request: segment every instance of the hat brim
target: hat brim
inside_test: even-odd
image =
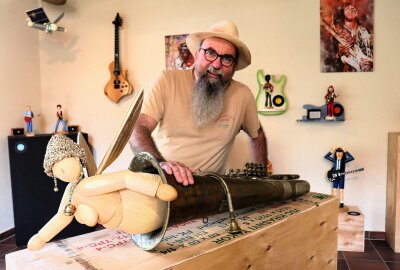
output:
[[[45,0],[46,2],[56,5],[64,5],[66,2],[66,0]]]
[[[239,55],[235,70],[240,70],[246,67],[251,64],[251,54],[247,46],[241,41],[235,37],[231,35],[219,32],[197,32],[191,34],[187,36],[186,41],[188,47],[193,56],[199,50],[200,44],[204,39],[214,37],[224,39],[230,42],[237,48]]]

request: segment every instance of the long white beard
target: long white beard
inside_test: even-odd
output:
[[[192,103],[192,115],[196,126],[199,128],[207,126],[214,122],[220,115],[223,109],[223,104],[224,92],[228,85],[229,85],[229,81],[225,80],[221,74],[221,79],[208,78],[206,71],[195,83],[193,90]],[[217,71],[212,70],[213,74]],[[210,68],[213,69],[211,65]]]

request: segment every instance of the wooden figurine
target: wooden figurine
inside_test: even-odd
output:
[[[344,207],[344,195],[345,169],[346,163],[354,160],[354,157],[343,147],[334,147],[323,157],[333,163],[332,169],[328,173],[328,178],[333,184],[333,195],[338,197],[338,189],[339,191],[339,195],[340,203],[339,207],[342,208]]]
[[[26,136],[34,136],[33,129],[33,121],[32,121],[34,116],[33,111],[32,113],[30,105],[27,105],[27,109],[24,113],[24,120],[26,123],[27,128],[27,132]]]
[[[64,135],[57,134],[52,136],[47,147],[44,163],[45,171],[50,177],[54,177],[55,185],[54,191],[58,191],[56,178],[69,183],[66,188],[58,211],[54,217],[36,234],[28,241],[28,250],[37,250],[41,248],[68,225],[75,217],[78,222],[91,226],[101,224],[107,228],[114,228],[122,230],[128,233],[146,233],[162,227],[165,217],[167,202],[174,200],[177,196],[176,190],[170,185],[161,183],[160,176],[143,173],[137,173],[127,170],[101,175],[94,176],[83,179],[83,167],[87,160],[85,150]]]

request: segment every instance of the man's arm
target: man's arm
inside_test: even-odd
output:
[[[254,162],[266,165],[268,160],[268,153],[267,140],[263,130],[261,126],[258,130],[258,136],[255,138],[250,138],[249,142],[250,146],[250,153],[252,158]]]
[[[132,149],[135,154],[142,152],[147,152],[149,153],[160,162],[165,160],[164,159],[161,154],[158,150],[153,139],[152,140],[151,134],[157,126],[157,122],[152,118],[146,115],[141,113],[138,118],[136,124],[129,141]]]
[[[185,186],[194,184],[193,175],[192,177],[193,170],[189,168],[184,164],[180,162],[174,161],[166,161],[162,155],[157,148],[155,143],[151,136],[158,123],[152,118],[144,114],[140,114],[136,123],[135,128],[130,138],[130,143],[131,147],[135,154],[142,152],[147,152],[149,153],[160,162],[161,169],[162,167],[168,175],[173,175],[178,183],[181,183]]]

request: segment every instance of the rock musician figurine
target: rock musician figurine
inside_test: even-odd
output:
[[[354,157],[343,147],[334,147],[323,157],[333,163],[331,171],[339,172],[339,176],[333,181],[333,195],[338,197],[338,188],[339,190],[339,195],[340,203],[339,207],[342,208],[344,207],[344,193],[345,175],[344,175],[346,163],[354,160]]]
[[[56,114],[57,116],[57,120],[55,128],[55,133],[59,132],[58,131],[58,127],[60,123],[60,121],[63,126],[63,132],[67,133],[67,127],[63,117],[62,107],[59,103],[57,106],[57,110]]]
[[[272,103],[271,97],[273,90],[273,86],[270,82],[269,84],[270,79],[270,75],[266,75],[265,77],[265,81],[266,81],[264,85],[263,86],[264,92],[265,90],[266,98],[265,103],[265,107],[269,109],[273,108]]]
[[[339,95],[336,95],[334,89],[335,88],[331,85],[330,85],[325,96],[325,98],[327,106],[327,116],[324,118],[328,120],[333,120],[335,119],[334,114],[334,102],[335,98],[339,97]]]
[[[33,125],[32,120],[34,116],[33,112],[31,110],[30,105],[27,105],[27,111],[24,112],[24,121],[26,122],[27,128],[27,136],[33,136]]]

